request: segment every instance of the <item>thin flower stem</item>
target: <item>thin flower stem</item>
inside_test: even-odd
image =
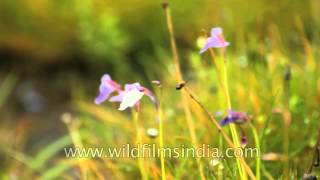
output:
[[[161,150],[164,146],[163,133],[163,125],[161,112],[159,112],[159,131],[160,135],[159,140]],[[162,150],[160,155],[161,167],[161,176],[162,174],[161,178],[162,180],[166,180],[165,162],[164,156],[164,152]],[[160,109],[159,111],[161,111]]]
[[[168,2],[164,1],[162,5],[164,10],[167,24],[167,28],[169,33],[170,39],[171,48],[173,56],[176,72],[176,77],[178,82],[182,82],[183,80],[182,74],[180,68],[180,63],[174,34],[173,27],[172,19],[170,9]],[[187,124],[192,143],[193,146],[196,147],[198,143],[197,142],[196,134],[195,132],[195,128],[188,102],[187,95],[184,91],[181,92],[182,98],[184,111],[186,116]],[[196,159],[197,162],[198,168],[200,174],[201,180],[205,180],[206,179],[204,173],[203,167],[201,162],[199,158]]]
[[[219,66],[217,61],[216,61],[213,49],[210,48],[209,50],[211,57],[212,60],[216,68],[216,71],[218,82],[222,90],[225,97],[227,104],[227,108],[226,106],[227,111],[230,110],[231,110],[231,102],[228,87],[227,74],[225,66],[223,66],[223,78],[221,78],[221,71],[220,66]],[[230,129],[233,140],[238,148],[239,147],[240,147],[239,139],[237,134],[235,126],[232,124],[230,124]],[[240,175],[241,179],[246,179],[244,176],[242,168],[239,160],[237,159],[236,158],[238,170]],[[225,60],[224,61],[225,63]]]
[[[136,130],[137,136],[136,142],[138,147],[140,146],[138,145],[142,145],[142,135],[140,130],[139,121],[139,110],[133,110],[134,121]],[[147,172],[145,168],[143,157],[142,156],[141,158],[139,153],[138,161],[139,169],[143,180],[148,180],[148,177]]]
[[[231,100],[229,92],[228,77],[226,63],[225,64],[226,60],[225,59],[223,63],[222,64],[223,70],[224,76],[223,74],[224,88],[225,92],[227,99],[226,97],[227,105],[228,110],[231,110],[232,109],[231,104]]]
[[[188,87],[184,86],[185,91],[187,92],[191,99],[197,103],[203,111],[205,111],[209,119],[211,120],[218,130],[218,132],[219,132],[230,147],[235,149],[240,147],[235,145],[225,132],[221,126],[214,117],[203,105],[191,92]],[[253,173],[251,169],[247,164],[243,157],[239,157],[239,160],[242,164],[244,168],[244,169],[248,174],[251,179],[255,180],[256,178]]]
[[[160,86],[160,95],[158,104],[157,109],[159,125],[159,142],[160,148],[161,150],[164,146],[163,128],[162,108],[161,104],[162,106],[162,89]],[[166,179],[165,162],[164,153],[162,150],[160,154],[161,170],[161,178],[162,180],[166,180],[167,178]]]
[[[212,48],[209,48],[209,53],[210,51],[211,58],[216,68],[216,72],[219,85],[222,90],[225,97],[227,103],[226,107],[227,111],[230,110],[231,110],[231,102],[229,93],[227,77],[227,73],[225,65],[225,63],[223,63],[223,70],[222,68],[223,74],[223,78],[221,78],[221,71],[220,66],[219,66],[217,61],[216,61],[214,52]],[[240,147],[239,139],[234,124],[230,124],[230,129],[233,141],[236,145],[238,147]],[[237,165],[240,177],[242,178],[240,179],[246,179],[244,176],[242,168],[239,160],[237,158]],[[205,33],[204,33],[205,35],[207,34]],[[225,59],[224,62],[226,62]]]
[[[216,72],[217,78],[219,85],[223,90],[223,92],[226,100],[227,98],[228,100],[228,95],[225,90],[226,89],[224,83],[222,82],[222,78],[220,77],[221,73],[220,67],[214,57],[215,56],[214,53],[213,49],[210,48],[209,50],[211,57],[212,60],[216,68]],[[229,104],[228,107],[229,109]]]
[[[227,111],[231,110],[232,106],[231,107],[230,93],[229,95],[228,81],[226,64],[226,60],[224,59],[224,61],[222,64],[222,69],[220,69],[220,67],[215,59],[214,54],[214,52],[210,47],[209,51],[212,59],[216,68],[218,81],[220,85],[220,87],[224,93],[226,99],[227,107],[226,106]],[[236,128],[234,124],[230,124],[230,129],[232,137],[234,143],[237,147],[241,147],[240,145],[239,138],[237,133]],[[240,161],[238,157],[236,160],[239,173],[241,179],[247,179],[245,169],[244,171],[243,166]],[[223,78],[221,78],[221,75],[223,72]],[[223,56],[224,58],[225,58],[225,56]]]
[[[228,80],[226,64],[226,60],[224,60],[224,62],[222,64],[224,76],[224,84],[227,103],[227,110],[231,110],[232,109],[231,105],[231,101],[229,91]],[[232,135],[233,141],[237,147],[241,147],[240,145],[239,138],[237,133],[236,128],[234,124],[230,124],[230,130]],[[238,168],[240,168],[239,171],[239,172],[241,179],[247,179],[246,174],[246,173],[243,168],[243,166],[239,160],[238,158],[236,159]]]
[[[215,54],[212,48],[210,48],[208,49],[211,57],[211,59],[213,63],[216,68],[216,74],[219,85],[223,90],[223,91],[225,98],[225,99],[229,99],[228,96],[227,91],[225,90],[226,88],[222,80],[221,75],[222,74],[220,69],[220,65],[219,67],[218,63],[215,58]],[[203,32],[203,36],[207,38],[207,33],[204,29]],[[231,104],[230,106],[229,103],[227,108],[231,107]]]

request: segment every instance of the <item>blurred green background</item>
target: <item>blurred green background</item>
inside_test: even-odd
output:
[[[80,100],[92,103],[97,93],[101,75],[107,72],[116,80],[122,82],[140,81],[150,87],[150,80],[157,79],[173,84],[173,62],[165,19],[160,0],[143,1],[139,0],[77,0],[0,0],[0,144],[32,155],[62,135],[66,134],[67,130],[61,120],[61,113],[78,111],[73,102]],[[232,43],[228,50],[235,67],[241,70],[232,73],[243,80],[238,82],[262,83],[256,91],[262,90],[262,96],[269,100],[267,95],[273,78],[282,77],[286,66],[290,64],[298,69],[292,71],[300,78],[293,85],[293,97],[290,102],[295,106],[302,100],[301,96],[311,100],[308,105],[304,104],[297,108],[296,114],[304,121],[310,121],[310,117],[305,117],[310,107],[319,108],[317,89],[319,85],[317,71],[319,62],[320,30],[320,1],[316,0],[203,0],[199,1],[183,0],[170,1],[175,33],[183,71],[187,80],[196,80],[205,76],[208,70],[199,68],[201,66],[197,43],[203,29],[208,30],[214,26],[223,26],[225,38]],[[5,152],[1,157],[0,172],[10,168],[11,158]],[[249,77],[250,72],[242,73],[248,67],[264,80]],[[210,107],[216,107],[210,103],[210,97],[203,95],[202,100]],[[306,79],[310,80],[310,89],[301,87]],[[260,110],[254,110],[257,114],[263,112],[264,108],[262,104]],[[299,67],[307,67],[307,74]],[[210,89],[214,92],[214,87],[205,85]],[[204,79],[197,83],[206,83]],[[240,89],[234,90],[241,94]],[[240,103],[239,107],[246,107]],[[209,59],[205,54],[204,59]],[[244,86],[242,91],[247,91]]]

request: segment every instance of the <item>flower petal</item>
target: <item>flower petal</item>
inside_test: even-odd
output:
[[[96,105],[97,104],[100,104],[108,98],[112,92],[116,91],[120,91],[121,87],[120,85],[111,79],[110,75],[106,74],[104,74],[101,79],[101,83],[99,87],[99,94],[95,100]]]
[[[223,32],[221,27],[215,27],[211,29],[211,36],[213,37],[214,36],[221,35]]]
[[[147,96],[154,102],[156,102],[156,99],[153,93],[148,89],[144,87],[141,87],[140,91],[141,89],[143,93]]]
[[[227,116],[227,117],[224,118],[220,123],[221,126],[224,126],[233,122],[234,122],[234,119],[231,118]]]
[[[104,74],[101,79],[101,83],[107,82],[107,81],[111,80],[111,78],[109,74]]]
[[[134,89],[139,90],[140,86],[141,87],[140,83],[136,82],[137,83],[127,84],[126,84],[124,89],[126,90],[124,91],[129,91]]]
[[[100,104],[103,102],[109,97],[110,93],[110,92],[105,91],[101,92],[101,90],[99,94],[95,99],[95,104],[99,105]]]
[[[122,101],[118,110],[124,110],[129,107],[132,107],[143,97],[144,93],[137,90],[131,90],[124,94],[123,99],[122,97]]]
[[[211,46],[210,40],[209,39],[211,38],[208,38],[207,42],[206,43],[202,49],[200,50],[199,54],[201,54],[208,50]]]
[[[206,43],[205,46],[201,49],[199,53],[201,54],[206,51],[210,48],[222,48],[230,45],[230,43],[220,39],[217,37],[212,37],[208,38]]]

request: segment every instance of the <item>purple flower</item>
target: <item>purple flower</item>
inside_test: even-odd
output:
[[[219,123],[223,126],[224,126],[230,123],[236,123],[240,124],[246,122],[250,119],[248,115],[246,113],[242,112],[235,111],[229,110],[228,115]]]
[[[105,74],[101,79],[101,83],[99,87],[99,95],[96,97],[95,102],[96,104],[100,104],[109,98],[109,97],[113,92],[117,92],[119,94],[114,96],[113,96],[108,100],[111,102],[120,102],[120,105],[119,110],[124,110],[129,107],[132,107],[138,104],[143,96],[145,95],[149,97],[152,101],[156,103],[156,99],[152,92],[148,89],[142,86],[138,83],[126,84],[124,88],[124,90],[122,90],[120,85],[111,79],[109,75]]]
[[[141,99],[144,95],[148,96],[153,102],[156,102],[155,96],[153,94],[150,90],[142,86],[138,83],[135,83],[131,84],[126,84],[124,90],[118,92],[119,94],[110,98],[109,102],[121,102],[120,105],[119,110],[124,110],[129,107],[132,107],[139,103]]]
[[[95,104],[100,104],[106,100],[110,95],[112,93],[116,91],[121,91],[121,86],[117,83],[111,79],[111,78],[108,74],[104,74],[101,79],[101,83],[99,87],[99,93],[95,100]]]
[[[222,30],[222,28],[218,27],[216,27],[211,29],[211,37],[208,37],[207,40],[206,44],[204,46],[200,51],[200,54],[204,53],[206,51],[210,48],[222,48],[230,45],[230,43],[225,41],[223,37]]]

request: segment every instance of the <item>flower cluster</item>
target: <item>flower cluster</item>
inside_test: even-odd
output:
[[[148,89],[142,86],[138,82],[130,84],[125,84],[124,89],[121,89],[121,85],[111,79],[111,78],[108,74],[104,74],[101,79],[101,83],[99,87],[99,95],[96,97],[95,102],[96,104],[100,104],[105,101],[109,98],[110,103],[111,102],[120,102],[120,107],[117,109],[122,111],[128,108],[129,107],[133,107],[139,104],[141,98],[145,95],[150,98],[153,102],[156,102],[156,99],[152,92]],[[116,91],[117,95],[110,97],[110,95]]]

